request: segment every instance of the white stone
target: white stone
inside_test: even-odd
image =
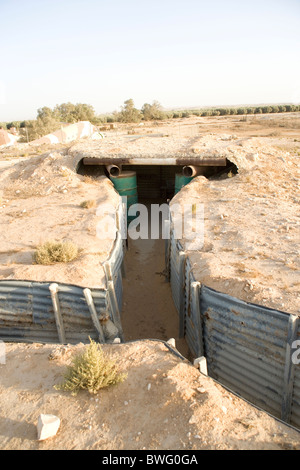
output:
[[[57,416],[50,414],[41,414],[38,418],[37,430],[38,432],[38,440],[44,440],[51,437],[55,436],[59,428],[60,424],[60,420]]]
[[[208,375],[207,366],[206,358],[203,356],[200,357],[195,359],[193,365],[197,368],[199,368],[200,372],[205,375],[207,376]]]
[[[167,344],[168,344],[173,347],[175,348],[176,346],[176,342],[174,338],[170,338],[167,342]]]

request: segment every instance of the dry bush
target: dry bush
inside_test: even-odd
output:
[[[88,209],[92,208],[96,206],[96,202],[93,200],[84,200],[86,201],[81,202],[80,207],[87,209]]]
[[[78,392],[83,389],[87,390],[93,394],[97,393],[100,389],[122,382],[126,377],[126,375],[119,372],[114,361],[105,355],[100,345],[90,339],[90,344],[84,348],[84,352],[77,355],[73,358],[72,363],[68,368],[64,377],[64,382],[53,387],[57,390],[62,390],[71,392],[72,395],[77,395]]]
[[[34,255],[34,260],[36,264],[51,265],[57,263],[67,263],[77,258],[79,252],[79,248],[73,243],[69,241],[65,242],[58,242],[48,241],[38,246],[36,251]]]

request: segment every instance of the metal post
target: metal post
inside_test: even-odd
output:
[[[99,335],[99,339],[100,343],[105,343],[105,337],[99,320],[98,317],[91,292],[91,290],[87,288],[86,287],[83,291],[86,300],[91,316],[93,323]]]
[[[179,290],[180,288],[179,297],[179,338],[183,338],[185,334],[185,279],[185,260],[186,256],[184,251],[180,251],[179,254]]]
[[[104,263],[104,268],[106,276],[110,302],[112,311],[113,321],[119,330],[121,339],[123,339],[123,333],[120,314],[119,307],[115,290],[111,266],[109,262],[105,262],[107,263]]]
[[[201,282],[192,282],[190,287],[191,289],[191,301],[192,313],[195,324],[195,329],[197,342],[194,346],[196,353],[197,357],[204,356],[203,339],[202,322],[201,318],[200,303],[200,296]]]
[[[53,306],[56,325],[59,339],[60,343],[65,344],[66,342],[65,333],[64,329],[62,316],[59,302],[58,293],[58,284],[54,283],[49,286]]]

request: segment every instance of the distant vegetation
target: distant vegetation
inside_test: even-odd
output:
[[[296,112],[300,111],[300,105],[287,104],[281,105],[267,105],[243,107],[209,107],[196,109],[174,110],[164,110],[159,102],[154,100],[152,104],[145,103],[140,110],[135,107],[133,99],[128,99],[124,103],[120,111],[115,111],[110,114],[97,115],[92,105],[79,103],[78,104],[64,103],[57,105],[52,109],[48,107],[42,107],[37,110],[37,117],[35,120],[19,121],[0,123],[0,127],[8,130],[14,127],[22,133],[24,142],[31,141],[60,129],[62,124],[75,123],[79,121],[89,121],[93,124],[99,126],[102,124],[118,122],[129,123],[138,123],[142,121],[158,121],[166,119],[186,118],[192,116],[206,117],[211,116],[242,115],[274,113]]]

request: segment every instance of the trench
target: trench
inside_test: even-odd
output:
[[[178,337],[179,325],[179,316],[173,301],[170,283],[166,280],[165,273],[165,242],[162,238],[156,239],[141,239],[133,240],[128,238],[128,248],[125,257],[125,276],[123,279],[123,297],[122,322],[125,341],[149,338],[165,340],[172,338],[176,339],[176,347],[183,356],[189,357],[189,351],[185,339]]]
[[[179,315],[174,303],[170,282],[166,279],[165,252],[165,241],[162,237],[161,226],[158,239],[152,239],[150,234],[151,230],[151,204],[161,204],[169,202],[177,191],[175,178],[175,174],[182,174],[182,166],[146,165],[123,165],[122,172],[132,171],[136,173],[138,202],[147,207],[148,211],[148,239],[139,238],[134,240],[128,236],[127,243],[127,249],[124,256],[123,299],[121,318],[124,337],[124,341],[129,341],[143,339],[158,339],[166,341],[173,337],[176,343],[176,347],[181,354],[188,359],[192,358],[185,338],[179,337]],[[78,168],[77,173],[95,178],[105,175],[110,177],[104,165],[84,165],[82,161]],[[232,164],[229,161],[226,167],[201,167],[201,174],[209,178],[215,178],[232,168]]]

